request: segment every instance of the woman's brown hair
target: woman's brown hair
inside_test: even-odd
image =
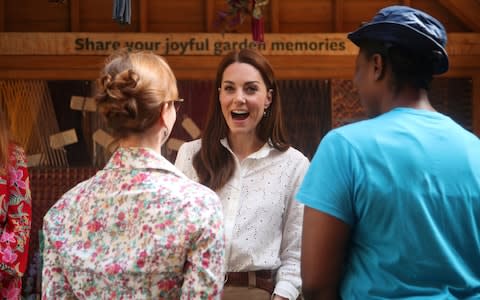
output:
[[[280,151],[286,151],[290,146],[287,140],[287,136],[283,121],[281,102],[278,86],[274,76],[273,70],[266,58],[257,51],[249,49],[244,49],[231,52],[224,57],[218,66],[212,96],[210,101],[206,124],[201,139],[201,150],[193,157],[193,165],[199,177],[199,182],[214,190],[218,190],[224,186],[232,176],[235,170],[235,164],[234,159],[230,152],[220,143],[221,138],[226,138],[229,130],[221,109],[219,98],[219,90],[223,77],[224,70],[230,65],[234,63],[245,63],[254,67],[259,71],[266,86],[267,90],[271,90],[272,94],[272,101],[264,117],[257,126],[256,133],[259,139],[264,142],[269,142],[272,146]]]

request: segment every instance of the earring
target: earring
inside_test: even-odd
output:
[[[168,138],[168,131],[169,131],[167,127],[165,125],[165,130],[162,129],[162,133],[163,137],[161,142],[162,144],[165,143]]]
[[[267,113],[267,112],[265,109],[263,112],[263,117],[266,117]]]

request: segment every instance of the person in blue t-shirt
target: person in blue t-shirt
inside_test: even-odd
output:
[[[305,204],[301,268],[304,299],[470,299],[480,299],[480,140],[448,117],[436,111],[429,102],[427,91],[433,76],[448,71],[448,56],[445,49],[447,37],[443,25],[431,16],[421,11],[406,6],[391,6],[383,9],[368,23],[348,35],[349,39],[359,46],[354,81],[363,105],[371,118],[332,130],[322,140],[297,195],[297,199]]]

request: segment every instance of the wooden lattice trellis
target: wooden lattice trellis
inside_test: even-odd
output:
[[[10,125],[10,130],[13,137],[25,150],[28,155],[40,155],[38,165],[41,166],[68,166],[66,154],[64,149],[52,149],[49,145],[49,136],[59,132],[59,129],[52,102],[46,81],[42,80],[2,80],[0,83],[0,102],[6,109]]]
[[[473,131],[473,97],[472,95],[473,91],[471,78],[435,78],[432,83],[429,93],[429,98],[432,105],[436,110],[449,116],[468,130]],[[363,109],[358,96],[351,80],[344,80],[332,79],[331,84],[332,114],[332,127],[334,128],[361,120],[367,118]]]
[[[332,112],[332,127],[334,128],[358,121],[366,118],[366,116],[352,82],[351,80],[345,80],[333,79],[331,82],[331,90]]]

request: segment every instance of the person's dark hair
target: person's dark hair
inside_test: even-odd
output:
[[[176,80],[172,71],[164,59],[154,53],[146,52],[131,53],[126,51],[122,51],[109,57],[98,81],[98,91],[95,97],[99,110],[107,120],[107,124],[115,138],[123,138],[131,134],[141,133],[150,128],[158,119],[161,113],[161,105],[172,99],[166,99],[172,92],[177,93]]]
[[[433,70],[434,62],[437,58],[434,52],[427,53],[415,53],[403,47],[390,43],[379,41],[366,40],[360,42],[360,52],[361,50],[369,60],[375,53],[381,55],[383,65],[382,69],[384,73],[388,68],[391,69],[392,77],[391,85],[394,91],[397,92],[403,88],[409,86],[418,89],[424,89],[428,90],[433,79]]]
[[[221,189],[232,176],[235,170],[234,158],[228,150],[220,144],[220,140],[226,137],[229,130],[223,115],[219,99],[219,90],[223,77],[224,70],[230,65],[234,63],[245,63],[253,66],[260,72],[267,89],[272,91],[272,101],[269,107],[266,111],[266,116],[261,120],[256,129],[256,133],[259,139],[264,142],[269,142],[272,146],[280,151],[286,151],[289,147],[287,136],[283,121],[281,102],[278,85],[274,77],[273,69],[265,57],[255,50],[247,49],[243,49],[230,52],[224,57],[218,66],[212,96],[210,101],[206,124],[201,139],[201,150],[193,157],[193,165],[199,177],[199,182],[215,190]]]

